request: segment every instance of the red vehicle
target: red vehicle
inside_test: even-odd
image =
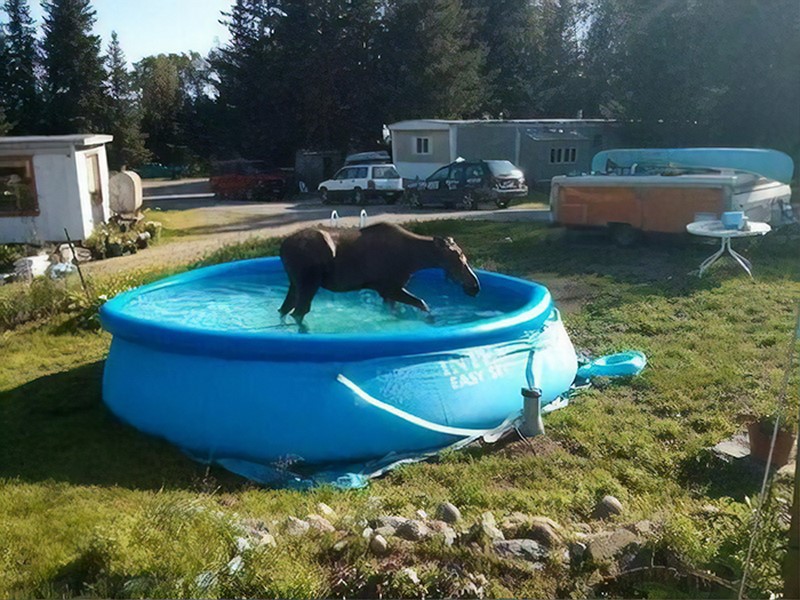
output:
[[[218,198],[226,200],[250,200],[263,201],[278,200],[283,199],[289,189],[292,178],[290,173],[278,168],[270,168],[262,161],[239,159],[217,162],[212,165],[212,175],[210,179],[210,185],[212,190]]]

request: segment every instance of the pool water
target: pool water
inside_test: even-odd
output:
[[[370,290],[344,293],[335,293],[321,289],[314,298],[311,311],[303,320],[310,333],[331,334],[383,332],[411,332],[489,320],[522,307],[525,300],[516,294],[498,289],[484,289],[475,297],[466,296],[458,284],[446,280],[442,273],[429,272],[426,276],[413,278],[407,289],[427,302],[432,311],[430,316],[412,307],[397,303],[393,309],[385,305],[377,293]],[[239,331],[256,332],[279,331],[283,333],[300,332],[291,316],[282,323],[278,311],[289,287],[285,277],[248,272],[239,274],[228,274],[224,277],[207,277],[149,290],[132,298],[120,311],[124,314],[145,321],[209,331]]]

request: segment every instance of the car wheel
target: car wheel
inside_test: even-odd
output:
[[[503,200],[499,199],[497,200],[496,201],[496,206],[500,209],[504,209],[508,208],[509,204],[508,200]]]
[[[413,208],[420,208],[422,205],[420,197],[419,192],[410,192],[407,197],[408,199],[408,205]]]
[[[355,187],[352,194],[352,199],[354,204],[361,205],[365,204],[365,194],[361,188]]]
[[[328,189],[323,187],[319,189],[320,196],[322,203],[327,205],[331,203],[330,193],[329,193]]]
[[[467,192],[464,196],[461,202],[461,205],[464,210],[474,210],[476,207],[476,202],[474,197],[471,192]]]
[[[400,196],[399,194],[391,194],[393,195],[388,195],[386,198],[386,202],[387,204],[392,205],[396,204]]]

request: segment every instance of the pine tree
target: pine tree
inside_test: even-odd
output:
[[[8,134],[11,128],[5,116],[5,112],[3,107],[4,106],[0,105],[0,137]]]
[[[282,64],[281,51],[277,45],[275,31],[284,17],[277,0],[236,0],[229,13],[223,13],[223,21],[230,33],[230,43],[211,54],[210,62],[217,75],[217,102],[220,123],[224,125],[218,133],[221,146],[218,150],[223,155],[263,159],[288,160],[289,148],[298,144],[300,123],[296,120],[295,107],[289,100],[293,77],[297,74],[295,65]]]
[[[105,77],[103,62],[100,52],[101,44],[100,37],[92,33],[96,15],[90,0],[44,0],[42,4],[45,12],[44,22],[43,61],[45,74],[46,126],[48,133],[57,134],[97,131],[103,122],[105,107],[103,84]]]
[[[131,88],[131,77],[128,71],[125,57],[120,45],[116,31],[112,33],[106,60],[107,77],[105,87],[108,106],[105,131],[115,137],[108,151],[108,158],[111,168],[118,169],[124,166],[135,166],[145,161],[149,156],[140,127],[140,120]]]
[[[486,108],[492,116],[508,118],[524,118],[536,115],[535,82],[538,75],[539,57],[542,36],[541,21],[537,16],[534,3],[529,0],[465,0],[465,5],[475,23],[476,37],[486,54],[483,72],[488,90]]]
[[[473,22],[459,0],[398,0],[389,8],[386,20],[386,33],[382,36],[381,63],[383,68],[380,80],[384,88],[384,99],[389,119],[418,118],[460,118],[481,115],[487,98],[483,69],[485,51],[474,40]]]
[[[41,118],[38,85],[36,72],[37,58],[35,23],[31,16],[27,0],[6,0],[2,7],[8,18],[8,23],[3,25],[5,41],[0,62],[2,70],[2,101],[6,109],[6,117],[13,126],[14,133],[22,135],[34,133],[38,128]]]

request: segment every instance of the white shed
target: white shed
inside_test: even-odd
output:
[[[108,168],[105,145],[114,139],[111,135],[77,134],[56,136],[0,137],[0,243],[26,243],[59,242],[65,240],[65,227],[73,240],[84,240],[91,234],[95,226],[106,221],[110,217],[109,200]]]

